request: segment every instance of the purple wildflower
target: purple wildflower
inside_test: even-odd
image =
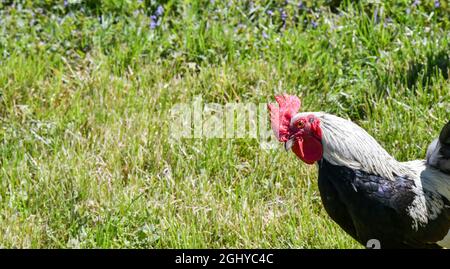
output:
[[[387,27],[387,25],[392,23],[393,22],[392,18],[388,17],[387,17],[384,22],[384,27]]]
[[[265,40],[266,39],[269,37],[265,31],[262,32],[262,36]]]
[[[267,12],[266,12],[269,16],[273,16],[273,14],[274,14],[272,10],[267,10]]]
[[[391,17],[387,17],[386,20],[387,23],[392,23],[393,21]]]
[[[374,23],[377,24],[381,21],[381,18],[383,18],[384,9],[383,7],[379,8],[377,7],[374,12]]]
[[[375,8],[374,13],[374,23],[377,24],[378,24],[379,20],[378,13],[378,8],[379,7]]]
[[[440,1],[439,0],[435,0],[434,2],[434,6],[435,8],[439,8],[440,6]]]
[[[311,23],[311,24],[314,29],[318,27],[318,23],[316,21],[312,20]]]
[[[298,9],[303,10],[305,7],[304,3],[302,2],[304,1],[300,1],[298,5]]]
[[[281,8],[279,9],[280,13],[281,19],[283,22],[284,23],[285,23],[287,18],[287,14],[283,8]]]
[[[157,8],[156,13],[155,11],[156,16],[160,17],[161,16],[162,16],[164,12],[164,9],[160,4]]]
[[[154,15],[153,15],[151,16],[150,17],[150,29],[155,29],[159,24],[157,20],[159,19]]]
[[[64,7],[68,7],[69,3],[69,1],[68,0],[64,0]]]
[[[416,6],[420,5],[420,0],[415,0],[412,5],[412,7],[416,7]]]

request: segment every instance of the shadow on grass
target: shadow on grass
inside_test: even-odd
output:
[[[422,63],[414,61],[410,63],[406,75],[406,81],[408,89],[414,89],[417,87],[417,83],[421,83],[423,87],[425,87],[433,82],[432,77],[437,75],[438,73],[444,77],[447,80],[449,76],[450,63],[450,59],[449,55],[447,51],[442,50],[436,54],[428,53],[426,56],[426,63]]]
[[[404,84],[405,88],[414,93],[419,85],[423,88],[431,89],[431,87],[437,80],[432,78],[437,78],[441,75],[445,80],[449,80],[450,70],[450,53],[444,49],[436,53],[430,52],[427,53],[424,60],[418,59],[412,60],[406,65],[397,67],[397,68],[386,70],[378,70],[375,81],[377,92],[381,97],[385,97],[389,94],[391,87],[399,86],[399,84]]]

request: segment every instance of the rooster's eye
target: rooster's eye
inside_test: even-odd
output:
[[[304,124],[305,125],[303,121],[299,121],[297,124],[297,127],[300,129],[304,128]]]

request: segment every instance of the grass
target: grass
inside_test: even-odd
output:
[[[200,95],[205,103],[264,103],[273,100],[273,94],[284,92],[301,95],[304,111],[321,110],[351,119],[366,129],[391,153],[400,160],[423,158],[428,144],[438,133],[450,114],[450,46],[450,7],[444,0],[436,8],[434,1],[386,3],[379,1],[304,1],[301,7],[296,1],[203,1],[115,1],[0,1],[0,246],[7,248],[361,248],[328,217],[321,204],[316,182],[317,174],[315,166],[308,166],[281,150],[262,151],[257,139],[170,139],[172,124],[183,119],[171,118],[170,111],[174,104],[191,102]],[[152,20],[160,4],[165,10]]]

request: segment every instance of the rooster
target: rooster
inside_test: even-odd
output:
[[[381,248],[450,248],[450,121],[445,125],[437,139],[428,146],[426,159],[406,162],[399,162],[393,157],[370,135],[363,129],[351,121],[323,112],[299,112],[301,104],[297,96],[284,95],[275,97],[278,104],[269,104],[271,126],[278,140],[284,144],[286,150],[292,150],[304,163],[318,165],[318,185],[322,202],[327,213],[343,230],[364,246],[373,239],[378,240]]]

